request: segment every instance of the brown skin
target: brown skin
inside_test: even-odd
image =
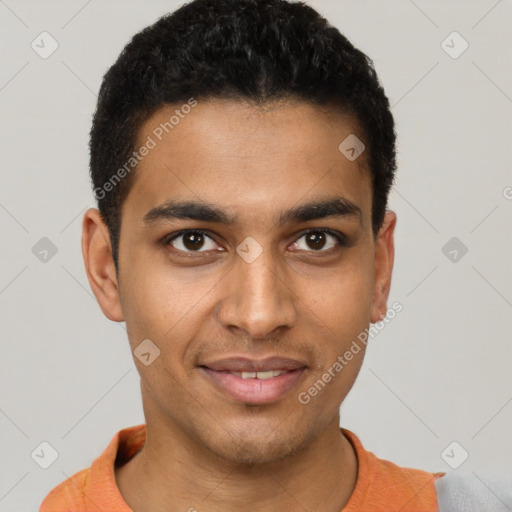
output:
[[[159,347],[161,354],[149,367],[134,358],[140,377],[147,432],[145,448],[114,474],[124,500],[135,512],[185,511],[194,506],[198,511],[310,511],[339,512],[349,500],[357,479],[357,461],[351,445],[339,430],[339,408],[354,383],[364,358],[364,349],[307,405],[299,403],[298,392],[305,391],[347,350],[359,333],[386,314],[393,265],[395,214],[388,211],[377,237],[373,236],[371,221],[372,188],[364,154],[352,163],[339,152],[338,146],[351,132],[361,137],[356,124],[346,117],[329,115],[304,102],[272,104],[263,110],[241,102],[201,101],[139,164],[130,193],[123,204],[119,256],[119,282],[113,264],[108,231],[95,208],[84,214],[82,248],[89,282],[104,314],[113,321],[125,321],[132,351],[147,337]],[[215,388],[196,366],[203,362],[243,353],[258,358],[276,355],[303,360],[308,366],[297,388],[270,405],[249,405],[236,401]],[[239,218],[233,226],[193,220],[163,220],[148,228],[142,221],[146,211],[171,199],[207,200]],[[361,208],[362,217],[330,217],[276,227],[276,220],[280,212],[308,201],[344,196]],[[181,229],[208,229],[203,246],[189,258],[178,258],[179,250],[192,252],[185,236],[165,246],[158,242]],[[349,243],[341,247],[330,234],[319,251],[303,234],[307,228],[328,228],[345,234]],[[177,106],[165,106],[143,125],[138,136],[141,145],[160,123],[168,120]],[[250,235],[264,248],[262,254],[250,265],[236,253],[236,247]]]

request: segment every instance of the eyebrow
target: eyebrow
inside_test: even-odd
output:
[[[229,214],[213,204],[200,201],[168,201],[151,209],[143,217],[144,224],[148,226],[160,221],[180,219],[187,219],[228,225],[233,227],[237,222],[237,217]],[[351,201],[343,197],[337,197],[301,204],[281,213],[278,219],[278,226],[290,223],[296,223],[331,217],[356,219],[362,224],[362,213],[361,208]]]

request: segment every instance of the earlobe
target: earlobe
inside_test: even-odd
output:
[[[112,253],[109,232],[98,210],[90,207],[84,214],[82,226],[82,252],[87,276],[92,290],[104,315],[112,321],[120,322],[124,320],[121,308],[118,283]]]
[[[370,321],[373,323],[380,321],[386,316],[387,310],[387,301],[390,291],[391,281],[394,259],[394,231],[396,224],[396,214],[391,211],[387,211],[382,225],[378,234],[375,246],[375,276],[372,311]]]

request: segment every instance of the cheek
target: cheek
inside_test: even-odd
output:
[[[326,359],[326,365],[314,374],[300,391],[297,397],[298,402],[309,409],[309,413],[318,419],[324,419],[332,417],[339,412],[340,405],[342,404],[355,382],[363,362],[365,347],[363,346],[359,348],[357,353],[354,351],[346,351],[335,355],[335,357]],[[351,354],[347,360],[346,356],[349,352]]]
[[[157,262],[153,254],[154,265],[147,264],[152,259],[148,256],[126,258],[125,267],[130,269],[121,280],[121,302],[131,347],[133,351],[145,339],[151,340],[160,350],[159,360],[169,367],[179,367],[183,361],[189,343],[204,322],[211,300],[209,293],[214,294],[216,284],[222,276],[212,272],[206,273],[197,268],[192,269],[188,272],[176,272],[161,259]],[[139,365],[142,373],[146,368]]]
[[[359,268],[338,276],[322,287],[316,287],[316,293],[310,304],[310,317],[317,317],[318,324],[315,330],[318,335],[317,343],[320,349],[317,365],[313,370],[302,393],[298,398],[300,403],[311,408],[317,418],[326,418],[338,411],[340,405],[351,389],[358,375],[362,365],[366,348],[365,340],[360,337],[365,334],[370,322],[372,295],[372,285],[367,272]]]
[[[166,264],[165,255],[133,247],[123,262],[124,268],[129,269],[121,276],[121,293],[123,312],[131,320],[133,325],[137,323],[161,337],[183,317],[189,313],[207,291],[208,282],[194,277],[192,272],[188,273],[174,271],[170,264]]]
[[[349,265],[342,266],[334,272],[312,282],[304,282],[302,296],[318,318],[334,333],[343,334],[342,339],[346,339],[347,336],[356,335],[369,324],[370,320],[373,292],[373,280],[372,261],[363,261],[364,255],[359,258],[354,258],[354,262]]]

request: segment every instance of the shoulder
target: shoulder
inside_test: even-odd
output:
[[[370,487],[375,488],[371,491],[376,491],[380,494],[381,499],[387,497],[394,500],[400,499],[403,503],[404,510],[433,510],[431,505],[436,504],[436,494],[435,483],[445,475],[445,472],[430,472],[422,469],[400,466],[390,461],[378,458],[373,453],[369,452],[369,458],[371,470],[371,478]]]
[[[434,473],[420,469],[400,466],[388,460],[379,458],[373,453],[365,449],[357,436],[352,432],[346,429],[342,429],[354,447],[358,461],[358,476],[352,499],[349,503],[345,512],[351,512],[357,510],[370,510],[380,512],[390,510],[399,510],[403,512],[437,512],[437,504],[435,482],[446,473],[442,472]]]
[[[71,505],[73,505],[73,510],[77,512],[87,509],[86,498],[90,480],[90,467],[76,473],[62,482],[53,489],[50,492],[44,499],[39,508],[39,512],[64,512]]]
[[[45,498],[39,508],[39,512],[85,512],[103,510],[129,511],[130,510],[124,501],[116,484],[114,471],[116,464],[121,465],[126,462],[138,452],[144,444],[146,431],[145,424],[141,424],[123,429],[117,432],[101,455],[94,459],[91,466],[76,473],[54,488]]]

